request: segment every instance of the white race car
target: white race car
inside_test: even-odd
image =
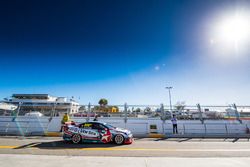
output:
[[[115,127],[106,123],[93,121],[94,122],[85,122],[77,125],[73,124],[68,124],[64,125],[63,130],[63,139],[66,141],[71,141],[74,143],[88,142],[89,143],[108,143],[113,142],[119,145],[124,144],[131,144],[133,141],[133,136],[130,130]]]

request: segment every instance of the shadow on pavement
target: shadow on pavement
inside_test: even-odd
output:
[[[247,139],[245,138],[202,138],[189,137],[185,138],[157,138],[152,141],[161,141],[176,142],[180,142],[178,143],[185,142],[212,142],[210,143],[215,142],[234,142],[232,143],[239,142],[248,142],[250,141],[248,137]]]
[[[240,138],[236,138],[232,141],[233,143],[238,141],[239,139]]]
[[[191,140],[193,138],[185,138],[187,139],[182,139],[177,142],[183,142]]]
[[[169,140],[167,141],[179,142],[183,142],[188,141],[194,139],[192,138],[187,138],[181,139],[183,138],[179,139],[181,138],[160,138],[153,140],[156,141],[165,141]]]
[[[82,148],[102,148],[117,147],[121,145],[118,145],[110,143],[106,144],[100,143],[88,143],[74,144],[70,142],[60,141],[52,141],[50,142],[38,142],[32,143],[15,148],[13,149],[20,149],[31,148],[48,149],[72,149],[77,148],[75,149]]]
[[[153,141],[164,141],[170,139],[168,138],[158,138]]]

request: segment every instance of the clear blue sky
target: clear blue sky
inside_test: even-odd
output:
[[[168,103],[168,95],[165,86],[173,86],[173,102],[184,101],[188,104],[195,104],[199,102],[203,104],[226,104],[230,103],[245,104],[250,104],[250,51],[246,49],[240,53],[219,51],[217,46],[214,46],[213,37],[210,32],[216,20],[223,12],[228,13],[240,10],[246,11],[250,9],[250,3],[246,1],[218,0],[211,1],[187,0],[160,1],[156,0],[140,1],[129,0],[97,1],[93,0],[85,1],[35,1],[9,0],[0,2],[0,69],[1,73],[0,82],[0,99],[7,97],[14,93],[47,93],[58,96],[73,96],[83,104],[92,103],[97,103],[100,98],[105,97],[113,104],[153,104]]]

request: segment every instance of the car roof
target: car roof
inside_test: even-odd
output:
[[[97,123],[104,124],[104,125],[108,123],[97,121],[88,121],[86,122],[82,122],[85,123]]]

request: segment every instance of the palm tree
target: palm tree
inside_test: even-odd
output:
[[[103,112],[101,111],[106,111],[106,105],[108,104],[108,100],[104,98],[103,98],[99,100],[98,104],[100,105],[99,110],[99,111]]]

